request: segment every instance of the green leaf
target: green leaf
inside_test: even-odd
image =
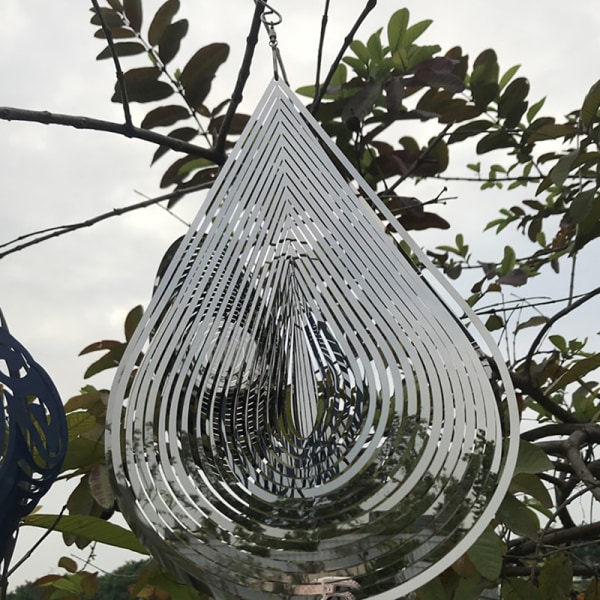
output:
[[[189,23],[187,19],[183,19],[167,26],[163,34],[159,43],[159,57],[164,64],[168,64],[176,56],[179,51],[182,39],[184,38],[188,31]]]
[[[66,415],[68,429],[70,439],[89,431],[95,427],[96,421],[95,417],[86,412],[74,412]]]
[[[506,71],[502,77],[500,78],[499,85],[500,90],[504,89],[505,86],[509,83],[520,68],[521,65],[514,65]]]
[[[59,559],[58,564],[59,567],[63,568],[70,573],[74,573],[78,571],[77,564],[71,557],[64,556]]]
[[[549,174],[552,182],[557,186],[561,186],[567,178],[575,160],[579,154],[579,148],[575,148],[570,152],[560,158],[551,170]]]
[[[213,43],[202,48],[193,55],[181,72],[180,81],[185,91],[186,97],[191,106],[196,107],[202,103],[210,91],[212,81],[219,67],[227,58],[229,54],[229,45],[221,43]]]
[[[504,322],[502,318],[496,314],[492,314],[494,315],[490,315],[486,321],[485,326],[489,331],[495,331],[504,328]]]
[[[481,119],[473,121],[460,126],[455,130],[451,134],[448,141],[448,144],[459,142],[488,130],[493,124],[491,121]]]
[[[381,30],[379,30],[370,36],[367,42],[367,47],[370,53],[371,61],[374,65],[378,65],[383,59],[383,48],[381,42]]]
[[[429,28],[433,21],[429,19],[419,22],[409,27],[406,31],[403,37],[402,42],[404,46],[409,46]]]
[[[596,197],[595,198],[596,191],[594,188],[578,193],[573,200],[569,209],[569,214],[577,224],[581,224],[585,222],[591,214],[594,208]]]
[[[177,105],[169,105],[165,106],[161,106],[150,111],[144,118],[141,124],[142,128],[150,129],[155,127],[172,125],[178,121],[189,117],[190,113],[187,108]]]
[[[509,272],[515,268],[516,262],[516,255],[515,251],[512,247],[507,245],[504,249],[504,255],[500,267],[501,272],[505,273]]]
[[[83,536],[90,540],[133,551],[147,556],[148,552],[132,532],[117,525],[96,517],[77,515],[62,515],[55,526],[58,515],[42,514],[36,514],[25,516],[22,522],[26,525],[48,529],[54,525],[54,529],[60,532]]]
[[[549,557],[542,568],[539,575],[539,587],[543,600],[564,600],[570,597],[573,580],[572,565],[568,557],[563,554],[556,554]]]
[[[497,130],[488,134],[479,141],[476,148],[477,154],[483,154],[497,149],[514,147],[515,143],[511,135],[506,130]]]
[[[495,517],[508,527],[512,531],[518,535],[527,537],[531,539],[536,539],[539,531],[539,521],[535,513],[516,498],[512,494],[508,494],[503,501]]]
[[[350,48],[356,55],[364,65],[368,65],[370,58],[369,51],[364,43],[358,40],[353,40],[350,45]]]
[[[541,480],[538,475],[527,473],[519,473],[513,477],[510,487],[510,491],[514,493],[521,492],[527,494],[539,501],[542,506],[546,508],[550,508],[554,505],[552,499],[547,489]]]
[[[590,582],[585,592],[584,596],[585,600],[600,600],[600,580],[597,578],[593,578]]]
[[[95,501],[102,507],[105,509],[111,509],[115,503],[115,498],[110,481],[108,470],[105,464],[99,464],[93,466],[89,474],[89,482],[90,492]]]
[[[131,26],[136,32],[140,32],[142,24],[143,19],[142,2],[141,0],[124,0],[123,5],[125,14]]]
[[[547,97],[543,97],[542,99],[530,106],[530,108],[528,109],[526,117],[528,122],[532,123],[531,122],[539,112],[545,103]]]
[[[565,388],[569,384],[583,378],[591,372],[599,368],[600,368],[600,353],[597,353],[585,358],[579,359],[566,371],[555,380],[549,388],[546,393]]]
[[[436,577],[421,587],[417,591],[417,596],[418,600],[446,600],[447,595],[443,585],[439,577]]]
[[[148,41],[152,46],[156,46],[160,41],[166,29],[171,23],[173,18],[180,8],[180,0],[167,0],[164,4],[159,7],[153,18],[148,31]]]
[[[493,50],[489,49],[482,52],[475,61],[470,80],[470,86],[474,102],[479,108],[484,109],[496,98],[499,90],[498,80],[499,70],[496,53]]]
[[[591,128],[600,107],[600,80],[592,85],[585,98],[580,113],[582,122],[586,128]]]
[[[388,41],[390,52],[393,55],[403,44],[403,38],[408,26],[410,14],[408,9],[404,8],[398,10],[393,14],[388,22],[387,31]]]
[[[538,446],[530,442],[520,439],[518,456],[514,474],[525,473],[534,474],[546,471],[553,468],[552,464],[546,453]]]
[[[549,317],[538,315],[532,317],[526,321],[519,323],[515,329],[515,333],[525,328],[534,327],[547,323]]]
[[[539,589],[528,580],[512,577],[503,580],[501,590],[502,600],[543,600]]]
[[[198,158],[185,163],[181,166],[178,171],[178,175],[181,176],[185,175],[195,170],[204,168],[209,166],[213,166],[215,164],[213,162],[205,158]]]
[[[493,581],[500,577],[502,566],[505,547],[499,537],[495,534],[493,530],[488,528],[484,532],[467,552],[469,558],[479,573],[488,580]]]
[[[142,317],[144,311],[142,305],[138,305],[130,310],[126,317],[124,327],[124,332],[125,338],[128,342],[130,340]]]
[[[145,49],[143,45],[137,42],[119,42],[114,44],[114,49],[118,57],[140,54],[145,52]],[[102,52],[97,55],[96,60],[99,60],[112,58],[112,53],[110,47],[107,46]]]

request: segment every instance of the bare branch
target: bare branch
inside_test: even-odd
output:
[[[521,438],[528,441],[534,441],[544,437],[565,435],[569,435],[577,431],[584,431],[588,436],[595,437],[600,441],[600,425],[589,423],[570,423],[568,424],[548,424],[525,432],[521,434]]]
[[[510,374],[513,385],[528,395],[540,405],[545,410],[565,423],[579,423],[578,419],[569,412],[554,402],[544,394],[542,390],[531,382],[530,378],[521,373],[511,372]]]
[[[570,528],[555,529],[542,536],[542,545],[554,545],[565,544],[575,540],[579,541],[586,540],[596,540],[600,534],[600,522],[593,523]],[[538,543],[537,541],[520,538],[509,543],[510,549],[510,556],[525,556],[535,551]]]
[[[61,510],[52,524],[41,536],[29,549],[19,561],[7,572],[6,576],[6,580],[25,562],[29,559],[34,552],[41,544],[55,529],[67,508],[64,504]]]
[[[165,146],[173,150],[208,159],[218,165],[224,164],[226,157],[208,149],[149,130],[133,126],[82,116],[53,113],[46,111],[39,111],[9,107],[0,107],[0,120],[11,121],[36,122],[43,124],[53,124],[73,127],[77,129],[103,131],[149,142],[158,145]]]
[[[200,190],[206,189],[213,184],[208,182],[182,189],[137,203],[123,208],[117,208],[82,222],[55,227],[24,235],[9,242],[3,243],[0,247],[5,247],[18,242],[21,240],[38,236],[0,253],[0,259],[31,246],[36,245],[49,239],[59,237],[63,235],[83,228],[90,227],[104,220],[121,215],[150,206],[157,203]]]
[[[231,97],[231,101],[229,105],[220,129],[214,151],[225,159],[225,146],[227,134],[236,110],[243,99],[243,91],[248,79],[249,75],[255,48],[258,41],[258,37],[261,23],[261,17],[264,10],[265,6],[262,2],[256,2],[254,13],[249,34],[246,41],[246,49],[238,75],[237,81]]]
[[[109,27],[107,25],[97,0],[91,0],[92,4],[101,24],[102,29],[106,38],[110,51],[115,68],[117,81],[120,90],[125,120],[125,124],[128,128],[133,126],[128,97],[127,89],[124,76],[115,47],[113,37]]]
[[[571,464],[575,474],[587,487],[596,500],[600,501],[600,482],[592,474],[583,460],[579,451],[580,447],[587,437],[584,431],[579,430],[572,433],[567,440],[563,442],[565,450],[565,456]]]
[[[345,52],[353,40],[356,33],[368,15],[375,7],[377,3],[377,0],[367,0],[367,4],[352,27],[349,33],[345,38],[341,48],[333,62],[322,86],[319,91],[318,95],[316,94],[310,110],[313,115],[315,114],[329,85],[338,66],[342,59]]]
[[[328,16],[330,0],[325,0],[324,12],[322,16],[318,49],[317,56],[317,62],[315,80],[315,97],[319,95],[320,91],[320,85],[321,69],[323,54],[323,49],[326,30],[328,22]]]

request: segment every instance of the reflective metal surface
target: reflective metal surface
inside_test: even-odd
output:
[[[166,567],[199,586],[208,586],[215,598],[315,598],[333,589],[362,598],[395,599],[429,580],[463,554],[488,524],[506,491],[516,456],[517,410],[502,359],[471,311],[446,284],[401,227],[283,83],[273,81],[166,272],[118,370],[110,398],[107,445],[122,510],[137,533]],[[426,267],[420,272],[398,246],[404,239]],[[498,363],[498,384],[491,379],[493,363]]]

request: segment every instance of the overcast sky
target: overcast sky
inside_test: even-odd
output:
[[[78,392],[89,357],[77,358],[79,351],[90,342],[105,338],[121,339],[123,318],[132,306],[147,303],[158,261],[169,244],[186,231],[183,225],[160,208],[152,207],[41,244],[0,260],[0,304],[13,333],[51,374],[65,400]],[[150,169],[153,146],[103,133],[78,131],[62,127],[0,121],[0,243],[36,230],[79,221],[141,200],[134,190],[153,196],[159,193],[157,182],[169,159]],[[586,91],[600,76],[600,12],[597,0],[560,1],[556,0],[454,0],[434,0],[409,3],[413,22],[428,17],[435,21],[422,40],[447,49],[458,44],[473,57],[488,46],[497,50],[502,70],[521,63],[521,74],[530,78],[532,99],[548,95],[546,110],[558,116],[578,107]],[[121,121],[120,107],[110,102],[115,73],[111,61],[94,61],[104,44],[93,38],[88,2],[69,0],[1,0],[0,5],[0,105],[85,115]],[[253,9],[253,0],[182,1],[192,27],[181,55],[181,62],[200,46],[217,41],[231,44],[231,57],[219,72],[207,102],[211,107],[229,96],[240,61]],[[285,2],[274,0],[273,5],[283,14],[284,22],[278,29],[279,43],[292,88],[313,82],[322,1]],[[461,197],[443,212],[454,227],[436,238],[437,243],[449,243],[458,231],[478,231],[501,205],[504,195],[457,187],[448,192]],[[324,63],[328,65],[364,3],[356,0],[331,0],[331,12]],[[263,33],[242,109],[249,113],[271,77],[269,49]],[[58,557],[52,541],[10,581],[12,586],[53,569]],[[380,26],[385,26],[390,15],[404,4],[389,0],[381,0],[357,36],[364,39]],[[177,213],[189,221],[200,205],[200,196],[183,199]],[[110,551],[98,554],[97,566],[110,570],[124,558]],[[63,498],[44,501],[45,510],[59,510]],[[480,241],[482,252],[494,247],[489,235]],[[125,67],[139,65],[138,59],[123,62]],[[452,174],[461,174],[459,163],[451,166]],[[108,379],[99,379],[91,384],[108,386]],[[24,535],[20,550],[33,538]],[[434,238],[416,236],[418,241],[427,242]],[[143,2],[156,9],[160,2]]]

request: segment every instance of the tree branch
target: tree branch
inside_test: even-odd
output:
[[[225,157],[225,147],[227,134],[236,110],[243,99],[243,91],[248,79],[256,45],[257,45],[261,22],[261,16],[264,11],[265,5],[261,2],[255,2],[255,9],[251,25],[249,34],[246,41],[246,49],[238,75],[237,81],[231,97],[231,101],[222,123],[215,146],[215,152],[219,155]]]
[[[356,33],[368,15],[375,7],[377,3],[377,0],[367,0],[367,4],[352,27],[348,35],[345,37],[344,42],[341,48],[333,62],[322,86],[320,89],[318,94],[316,94],[310,109],[311,113],[314,115],[318,109],[321,102],[326,92],[338,66],[351,42],[352,42]]]
[[[535,441],[544,437],[566,435],[570,435],[576,431],[585,431],[587,434],[596,435],[600,438],[600,425],[588,423],[569,423],[567,424],[548,424],[525,432],[521,434],[521,438],[527,441]]]
[[[580,447],[587,437],[584,431],[579,430],[572,433],[567,440],[563,442],[565,450],[565,456],[572,466],[575,474],[586,486],[597,501],[600,501],[600,483],[592,474],[583,460],[579,451]]]
[[[315,97],[319,95],[320,91],[320,85],[321,69],[323,54],[323,49],[326,30],[328,22],[328,16],[330,0],[325,0],[324,12],[322,16],[317,56],[317,60],[315,80]]]
[[[110,51],[115,68],[117,81],[120,90],[124,114],[125,124],[128,128],[133,126],[129,103],[128,94],[123,72],[120,63],[114,44],[113,36],[110,29],[107,25],[99,6],[97,0],[91,0],[92,4],[101,24],[102,29],[106,38]]]
[[[31,237],[38,236],[34,239],[24,242],[5,251],[0,253],[0,259],[31,246],[36,245],[49,239],[59,237],[63,235],[83,228],[90,227],[104,220],[156,204],[163,201],[172,199],[174,197],[205,189],[211,186],[211,183],[207,182],[186,188],[181,189],[122,208],[116,208],[85,221],[67,225],[60,226],[26,234],[8,242],[1,244],[0,247],[5,247]]]
[[[595,540],[600,534],[600,522],[593,523],[570,528],[555,529],[542,536],[541,541],[541,545],[556,545],[565,544],[575,540],[579,541],[584,540]],[[510,551],[509,556],[525,556],[535,551],[538,545],[538,541],[519,538],[509,542]]]
[[[544,394],[542,390],[534,385],[529,377],[521,373],[511,372],[510,374],[513,385],[528,395],[540,405],[545,410],[565,423],[579,423],[578,419],[569,412],[554,402]]]
[[[214,151],[149,130],[133,126],[82,116],[53,113],[46,111],[39,111],[10,107],[0,107],[0,120],[11,121],[36,122],[43,124],[53,124],[73,127],[77,129],[101,131],[117,134],[130,138],[138,139],[158,145],[165,146],[173,150],[208,159],[218,165],[224,165],[226,157]]]

